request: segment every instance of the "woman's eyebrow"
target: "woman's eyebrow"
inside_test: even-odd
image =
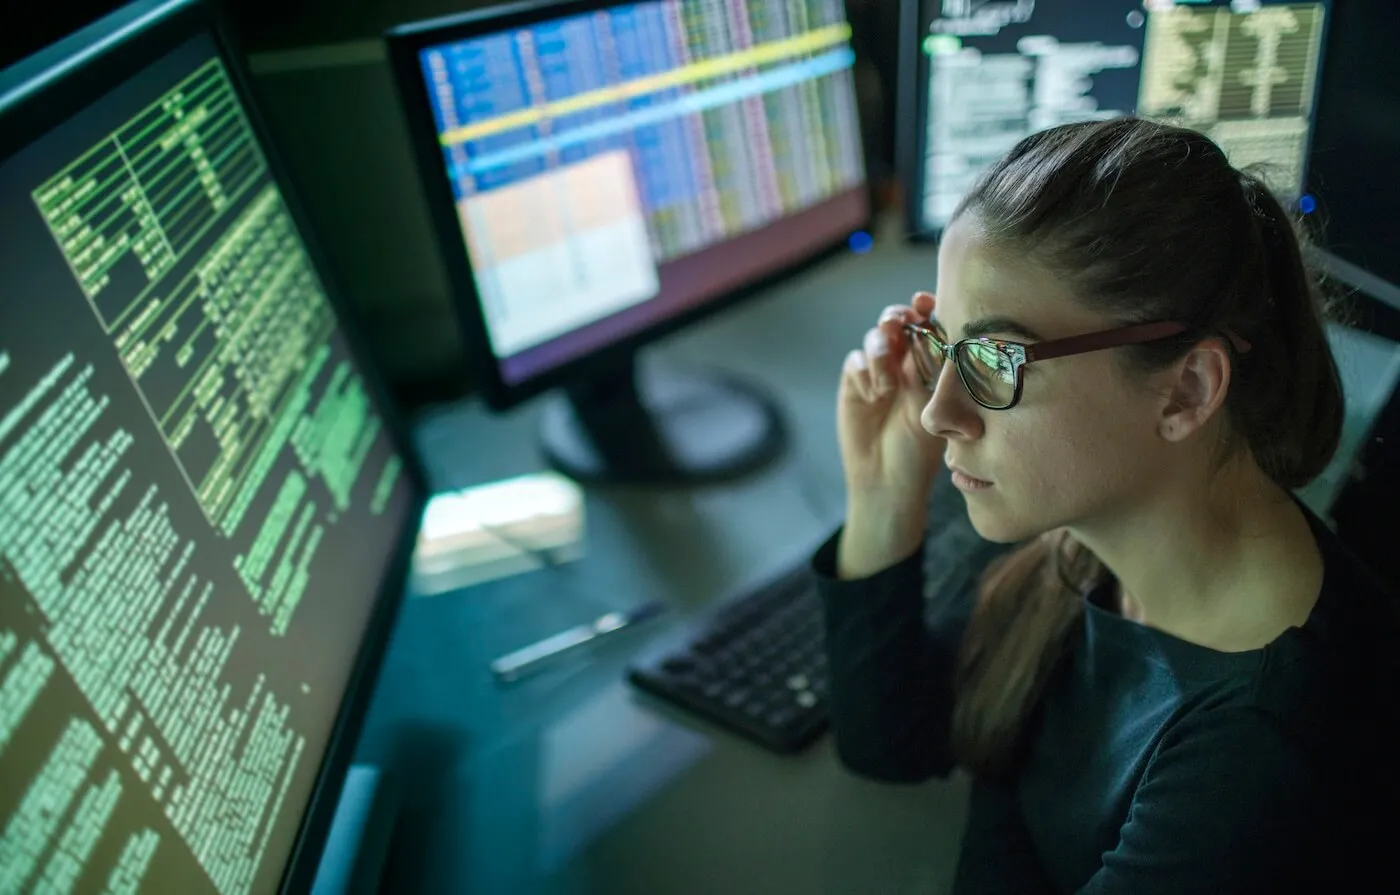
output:
[[[1010,318],[1002,316],[988,316],[971,321],[963,327],[963,338],[974,338],[994,333],[1005,333],[1017,335],[1032,341],[1041,341],[1041,337],[1028,327]]]

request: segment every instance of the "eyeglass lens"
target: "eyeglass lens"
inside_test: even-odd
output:
[[[992,345],[979,342],[967,342],[959,345],[955,353],[962,380],[975,399],[987,406],[1000,408],[1009,406],[1015,398],[1015,374],[1011,359]],[[936,386],[944,361],[943,350],[925,333],[921,333],[915,341],[914,359],[916,368],[926,388],[932,391]],[[946,336],[940,331],[938,335],[940,340],[945,340]]]
[[[956,353],[960,372],[967,387],[977,400],[991,407],[1005,407],[1011,405],[1015,395],[1015,375],[1010,358],[990,344],[974,342],[960,344]]]

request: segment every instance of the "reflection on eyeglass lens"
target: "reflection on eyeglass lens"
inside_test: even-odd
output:
[[[1015,374],[1010,358],[991,344],[979,342],[969,342],[962,345],[958,353],[958,362],[968,386],[976,398],[990,404],[1007,404],[1013,399],[1015,386]]]

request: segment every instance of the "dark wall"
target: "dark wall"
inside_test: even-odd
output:
[[[47,45],[79,29],[124,4],[116,0],[71,0],[35,9],[26,8],[22,15],[17,8],[8,8],[0,17],[0,69],[5,67]]]

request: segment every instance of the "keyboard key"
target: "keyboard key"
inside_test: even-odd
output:
[[[825,729],[827,683],[822,612],[806,563],[770,584],[738,597],[700,623],[686,647],[629,668],[629,677],[636,685],[664,698],[672,695],[681,706],[779,752],[792,752],[805,746]]]
[[[786,728],[794,720],[798,717],[798,713],[796,709],[790,706],[783,706],[773,709],[766,717],[766,722],[773,727],[779,729]]]
[[[674,675],[687,675],[693,672],[696,668],[696,663],[690,656],[683,654],[670,657],[662,664],[662,668],[668,673]]]

